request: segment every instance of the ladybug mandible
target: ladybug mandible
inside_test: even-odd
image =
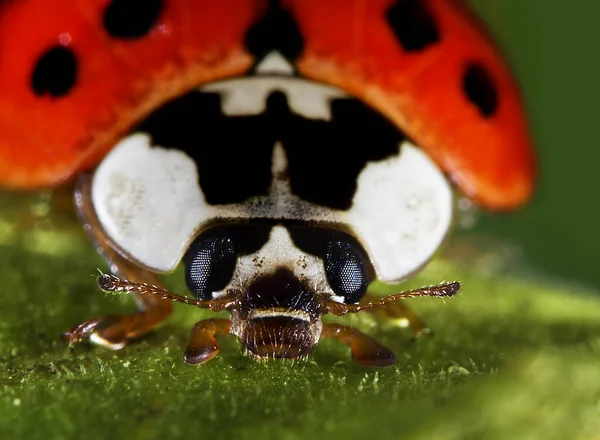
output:
[[[231,320],[211,319],[196,324],[184,359],[191,364],[203,363],[218,354],[216,334],[235,333],[247,353],[258,358],[305,358],[322,337],[331,337],[350,345],[353,358],[362,365],[383,366],[395,363],[394,354],[366,335],[350,327],[320,322],[326,312],[339,315],[388,306],[407,296],[453,296],[460,287],[456,281],[375,300],[366,292],[371,281],[398,282],[418,271],[431,258],[451,226],[454,196],[449,180],[479,205],[490,210],[516,209],[531,196],[534,178],[534,157],[517,87],[482,28],[460,2],[447,0],[326,0],[235,0],[184,2],[172,0],[93,0],[52,4],[42,0],[23,0],[0,5],[0,66],[0,100],[0,185],[11,188],[29,189],[56,185],[79,176],[75,203],[87,231],[113,273],[97,280],[102,290],[134,294],[139,310],[133,315],[105,316],[82,323],[66,333],[71,345],[87,339],[115,350],[124,347],[129,340],[143,336],[172,313],[171,300],[231,313]],[[181,261],[185,266],[187,286],[196,299],[175,295],[161,288],[156,274],[171,272]]]

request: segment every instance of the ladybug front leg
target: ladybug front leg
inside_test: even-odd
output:
[[[136,300],[138,311],[130,315],[106,315],[82,323],[72,329],[65,334],[71,345],[89,338],[93,342],[114,349],[119,349],[125,346],[128,340],[143,336],[168,317],[172,311],[172,305],[170,301],[165,301],[155,296],[132,293]],[[106,259],[112,273],[124,279],[138,283],[159,286],[159,280],[155,274],[139,267],[117,252],[104,232],[98,220],[92,205],[90,187],[91,180],[90,176],[86,175],[81,177],[76,189],[76,202],[79,214],[85,229],[99,252]]]
[[[220,335],[229,334],[231,330],[231,321],[224,319],[208,319],[199,322],[195,325],[191,333],[191,337],[184,356],[185,362],[191,365],[204,363],[212,359],[218,354],[219,350],[215,335]]]
[[[413,340],[415,340],[422,336],[431,334],[432,332],[427,326],[425,322],[408,306],[403,301],[388,304],[383,308],[378,308],[368,309],[367,311],[378,317],[402,323],[407,322],[413,333]],[[363,298],[361,302],[367,303],[370,302],[375,301],[380,297],[367,293]]]
[[[371,367],[383,367],[395,364],[396,360],[395,355],[388,349],[380,344],[374,339],[358,330],[351,327],[331,323],[324,324],[321,333],[321,338],[327,338],[336,339],[344,344],[350,346],[353,360],[361,365]]]

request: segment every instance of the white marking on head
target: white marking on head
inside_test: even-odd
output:
[[[250,283],[260,276],[275,273],[277,269],[284,267],[290,270],[298,280],[308,282],[319,293],[333,293],[327,282],[323,264],[321,259],[302,251],[295,246],[287,229],[279,224],[272,228],[268,242],[256,252],[238,258],[232,281],[221,291],[215,292],[214,297],[220,296],[225,292],[232,289],[246,289]]]
[[[265,111],[267,98],[272,92],[281,91],[286,95],[288,104],[292,112],[310,119],[331,120],[330,103],[332,99],[348,97],[346,93],[336,88],[297,77],[292,75],[293,69],[281,55],[276,52],[271,52],[257,68],[257,76],[235,78],[204,85],[199,90],[203,92],[217,92],[221,94],[221,105],[223,113],[228,116],[258,115]]]
[[[290,195],[291,191],[288,173],[288,161],[287,156],[281,142],[277,142],[274,147],[272,157],[272,166],[271,170],[272,174],[272,181],[270,189],[270,194],[286,195],[284,194]]]
[[[287,61],[280,53],[276,51],[271,51],[268,55],[264,57],[262,61],[257,65],[255,70],[257,74],[276,74],[292,76],[294,73],[294,66]]]
[[[200,220],[211,217],[213,211],[206,202],[198,186],[198,177],[195,163],[184,153],[178,150],[150,146],[150,136],[138,133],[128,137],[115,146],[98,167],[93,177],[92,198],[98,219],[111,239],[141,264],[156,271],[168,271],[174,269],[181,257],[184,249]]]
[[[384,281],[398,281],[407,277],[426,263],[441,244],[451,223],[453,204],[451,188],[442,173],[424,152],[408,143],[403,144],[400,154],[382,161],[369,163],[358,176],[358,188],[349,211],[338,211],[314,205],[289,193],[288,181],[274,179],[272,192],[267,196],[251,198],[246,203],[214,206],[207,204],[198,185],[197,172],[193,160],[180,151],[149,146],[149,136],[137,134],[125,139],[114,148],[100,165],[94,176],[92,195],[98,217],[106,232],[121,249],[142,265],[159,272],[168,272],[176,267],[199,228],[208,221],[217,218],[243,219],[263,218],[342,223],[351,227],[367,251],[380,279]],[[276,176],[286,168],[284,149],[278,144],[274,147],[273,166]],[[284,261],[283,247],[270,249],[275,257],[274,262]],[[240,278],[247,279],[248,273]]]
[[[354,227],[374,264],[379,278],[384,281],[400,281],[419,269],[430,259],[444,239],[451,223],[453,208],[453,196],[451,188],[445,176],[426,154],[412,144],[403,143],[400,154],[382,161],[369,163],[361,172],[358,179],[358,187],[351,208],[345,217],[348,224]]]

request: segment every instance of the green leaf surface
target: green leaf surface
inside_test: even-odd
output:
[[[398,365],[382,369],[366,369],[351,362],[348,348],[330,339],[320,342],[313,358],[306,362],[275,361],[259,362],[243,357],[238,342],[232,336],[222,337],[220,355],[205,365],[192,367],[183,364],[183,352],[191,326],[211,313],[176,304],[173,316],[153,333],[117,352],[84,344],[71,352],[60,335],[78,322],[108,312],[133,311],[131,298],[106,296],[95,287],[96,268],[106,268],[78,226],[57,227],[36,219],[26,232],[17,232],[14,222],[0,221],[0,300],[0,439],[43,439],[120,438],[137,439],[194,438],[360,439],[598,439],[600,430],[600,297],[577,288],[484,273],[480,269],[437,259],[422,274],[403,288],[458,278],[464,286],[458,297],[446,300],[430,298],[410,300],[410,304],[434,331],[434,335],[411,343],[411,332],[397,323],[382,321],[367,313],[337,319],[373,336],[397,353]],[[176,273],[165,281],[177,292],[184,292],[181,273]],[[393,292],[390,287],[376,286],[381,294]]]

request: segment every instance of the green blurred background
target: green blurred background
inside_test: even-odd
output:
[[[600,220],[597,195],[598,183],[594,183],[593,176],[599,174],[598,166],[600,151],[597,135],[600,70],[598,57],[600,2],[591,0],[578,0],[567,2],[556,0],[470,0],[471,4],[487,23],[508,60],[521,85],[539,157],[539,187],[532,203],[520,212],[503,215],[482,215],[475,230],[493,233],[521,245],[529,266],[553,277],[571,280],[595,287],[600,286],[600,235],[598,231]]]

